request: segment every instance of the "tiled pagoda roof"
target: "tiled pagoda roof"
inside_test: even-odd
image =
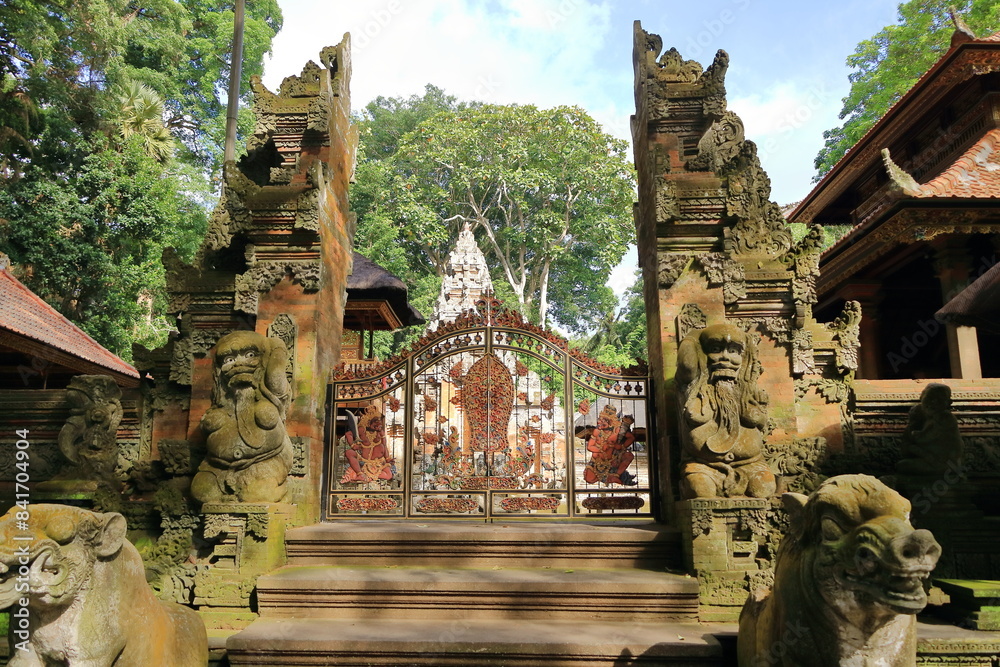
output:
[[[994,128],[988,132],[941,173],[926,183],[919,185],[918,190],[906,194],[920,198],[942,197],[959,198],[1000,198],[1000,128]]]
[[[913,120],[913,116],[945,98],[954,85],[973,76],[1000,69],[1000,55],[997,51],[1000,37],[1000,31],[985,38],[953,40],[952,45],[882,117],[824,176],[797,206],[787,214],[789,221],[810,223],[817,214],[851,184],[858,170],[878,159],[878,152],[896,138]]]
[[[12,342],[23,351],[46,358],[45,348],[57,351],[50,360],[84,373],[111,372],[121,384],[136,385],[140,375],[135,368],[105,348],[21,283],[9,270],[5,257],[0,257],[0,332],[9,334],[3,337],[5,342]],[[28,344],[24,346],[16,345],[17,338]]]

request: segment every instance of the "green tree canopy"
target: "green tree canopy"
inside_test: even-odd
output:
[[[219,171],[224,134],[229,71],[229,57],[234,21],[232,2],[217,0],[91,0],[87,2],[58,3],[45,0],[0,4],[0,76],[5,77],[5,86],[25,94],[44,114],[40,131],[62,124],[64,132],[92,132],[113,119],[120,110],[118,94],[134,82],[147,86],[162,99],[166,111],[164,122],[187,149],[183,158],[199,162],[215,174]],[[250,78],[263,72],[263,59],[283,21],[276,0],[256,0],[247,5],[241,89],[248,101]],[[248,111],[241,116],[242,130],[247,130],[253,121]]]
[[[79,168],[56,178],[34,176],[42,168],[29,165],[24,176],[0,191],[0,245],[17,259],[20,277],[39,295],[109,349],[129,358],[133,341],[149,345],[161,342],[170,325],[161,314],[165,308],[164,273],[159,259],[164,246],[186,246],[189,238],[203,231],[205,214],[180,193],[176,179],[165,178],[160,162],[146,154],[141,137],[134,137],[116,149],[104,135],[96,134]]]
[[[816,157],[817,180],[827,173],[889,109],[948,49],[955,27],[949,15],[949,7],[953,5],[971,30],[979,36],[987,35],[1000,28],[1000,3],[995,0],[912,0],[899,4],[897,24],[885,27],[870,39],[860,43],[846,62],[853,71],[849,76],[851,88],[840,113],[843,125],[824,132],[825,144]]]
[[[637,359],[647,360],[648,355],[645,305],[643,293],[643,278],[640,270],[636,272],[636,279],[624,295],[624,304],[619,308],[616,304],[602,316],[598,320],[591,336],[575,342],[574,345],[593,358],[603,363],[624,368],[632,366]]]
[[[524,314],[544,324],[552,314],[565,328],[586,330],[597,315],[606,310],[608,293],[603,284],[634,238],[631,210],[635,178],[627,156],[627,144],[603,132],[598,124],[581,109],[572,106],[543,110],[530,105],[480,105],[433,115],[402,138],[391,164],[392,176],[388,184],[392,218],[411,254],[431,273],[442,275],[449,250],[462,227],[468,223],[477,234],[499,280],[506,282]],[[573,297],[579,309],[570,313],[550,308],[552,293]]]
[[[221,162],[233,21],[232,4],[218,0],[94,0],[59,4],[49,0],[24,0],[0,5],[0,250],[7,252],[24,282],[112,351],[130,359],[132,341],[154,346],[166,336],[164,273],[158,258],[164,246],[173,245],[188,258],[201,240],[206,224],[205,196]],[[282,22],[276,0],[248,2],[242,88],[249,94],[249,76],[263,72],[263,56]],[[248,111],[243,115],[244,129],[252,120]]]

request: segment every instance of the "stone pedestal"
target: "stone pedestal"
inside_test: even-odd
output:
[[[715,499],[693,499],[678,503],[677,508],[686,568],[699,578],[699,619],[704,622],[735,622],[750,591],[761,586],[769,586],[773,581],[772,563],[776,546],[776,530],[775,512],[769,500],[750,498],[719,498]]]
[[[194,601],[209,628],[238,629],[246,626],[256,618],[257,614],[251,611],[250,598],[259,576],[285,564],[284,532],[295,511],[294,506],[287,504],[249,503],[206,503],[201,507],[204,518],[204,538],[214,545],[208,559],[209,568],[197,572],[194,584]]]
[[[950,603],[944,606],[942,612],[951,620],[960,626],[977,630],[1000,630],[1000,581],[988,580],[935,579],[934,583],[950,596]]]

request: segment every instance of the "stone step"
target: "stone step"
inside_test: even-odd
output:
[[[420,666],[459,667],[615,667],[628,664],[665,667],[722,666],[729,663],[723,661],[723,649],[714,636],[713,627],[691,623],[635,623],[464,619],[448,621],[418,620],[260,619],[228,640],[227,649],[230,667],[312,666],[365,667],[399,667]]]
[[[571,569],[494,567],[490,569],[454,568],[420,566],[388,567],[287,566],[257,579],[258,608],[262,617],[310,617],[373,619],[440,619],[453,618],[486,619],[566,619],[632,621],[698,620],[698,582],[692,577],[661,572],[632,569]]]
[[[536,522],[477,523],[448,521],[419,523],[412,522],[352,521],[323,523],[289,530],[286,534],[286,551],[290,565],[436,565],[447,564],[452,567],[489,567],[495,565],[517,567],[616,568],[681,569],[682,561],[679,533],[674,529],[650,522],[562,523]]]

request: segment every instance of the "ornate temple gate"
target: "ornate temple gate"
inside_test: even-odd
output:
[[[626,376],[569,350],[564,340],[523,320],[520,315],[493,299],[479,301],[479,314],[469,313],[421,338],[406,355],[372,366],[335,371],[329,393],[326,458],[324,471],[325,519],[386,517],[567,518],[585,516],[651,516],[653,504],[652,455],[647,426],[647,377]]]

